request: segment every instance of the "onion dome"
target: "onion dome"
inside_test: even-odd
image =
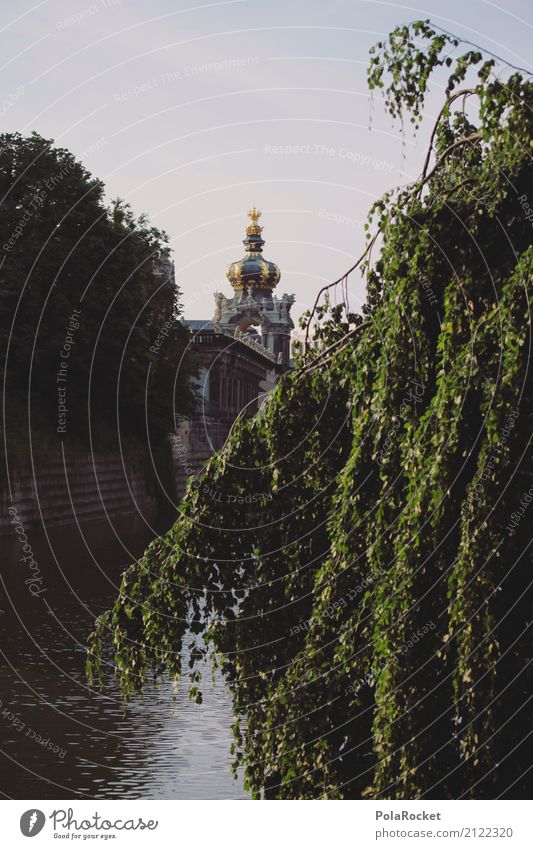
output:
[[[247,213],[251,222],[246,229],[246,237],[243,243],[247,253],[240,261],[232,263],[228,266],[226,275],[233,288],[237,290],[248,289],[257,289],[271,292],[280,280],[281,273],[279,267],[274,263],[264,259],[262,255],[262,250],[265,243],[261,236],[263,228],[259,226],[258,221],[262,213],[254,207]]]

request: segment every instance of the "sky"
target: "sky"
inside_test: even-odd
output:
[[[363,225],[370,203],[389,188],[412,181],[420,172],[429,130],[443,98],[442,82],[437,79],[428,99],[424,123],[416,139],[391,120],[377,96],[371,104],[365,80],[369,48],[398,24],[425,18],[501,56],[507,62],[531,68],[532,8],[528,0],[452,0],[415,4],[369,0],[224,0],[215,3],[198,0],[0,0],[0,101],[1,131],[29,133],[33,130],[71,150],[93,174],[104,181],[108,199],[119,196],[169,234],[186,318],[211,319],[214,290],[232,294],[224,273],[228,264],[241,258],[247,210],[254,205],[263,211],[264,256],[278,264],[283,274],[276,293],[295,293],[294,317],[311,305],[319,288],[342,274],[365,247]],[[364,281],[356,277],[350,283],[351,304],[357,309],[364,300]]]

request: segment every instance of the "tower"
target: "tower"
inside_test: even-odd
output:
[[[238,337],[246,333],[251,326],[259,327],[261,334],[260,343],[282,364],[288,366],[290,359],[290,335],[294,325],[289,312],[295,299],[293,295],[284,294],[280,300],[272,293],[281,277],[280,269],[276,264],[263,258],[262,251],[265,243],[261,235],[263,229],[258,223],[261,213],[254,207],[247,213],[251,223],[246,227],[246,237],[243,241],[246,253],[242,259],[229,265],[226,274],[235,294],[230,299],[221,293],[215,293],[216,310],[212,322],[215,329],[223,333]]]

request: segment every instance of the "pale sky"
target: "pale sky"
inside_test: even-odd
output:
[[[247,210],[254,204],[263,211],[265,257],[278,263],[283,275],[276,291],[296,294],[295,317],[311,304],[319,287],[342,274],[364,247],[363,223],[369,204],[386,189],[415,178],[421,169],[426,134],[443,95],[437,84],[428,103],[428,122],[415,143],[408,135],[403,151],[400,130],[385,114],[379,100],[374,102],[372,130],[368,131],[370,106],[366,83],[368,48],[397,24],[426,17],[519,65],[531,67],[532,13],[528,0],[506,0],[505,4],[478,0],[455,0],[407,4],[369,0],[296,0],[203,2],[199,0],[43,0],[0,0],[1,63],[0,110],[2,131],[37,132],[70,149],[106,185],[108,198],[120,195],[170,235],[186,318],[212,318],[214,289],[232,294],[224,275],[227,264],[241,257]],[[364,299],[363,282],[355,279],[350,289],[355,305]]]

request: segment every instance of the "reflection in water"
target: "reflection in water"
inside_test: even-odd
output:
[[[213,683],[210,669],[205,669],[202,706],[189,701],[186,694],[187,682],[181,681],[177,699],[173,700],[170,681],[147,688],[144,697],[133,700],[124,711],[116,681],[108,681],[104,694],[89,694],[85,678],[85,639],[95,617],[113,600],[122,567],[142,552],[147,538],[128,541],[129,551],[103,528],[89,552],[79,532],[58,528],[49,544],[28,532],[47,592],[34,599],[24,583],[24,563],[17,539],[2,540],[0,618],[0,790],[3,797],[24,799],[71,798],[247,798],[240,781],[233,780],[230,770],[231,725],[233,718],[230,697],[220,676]]]

